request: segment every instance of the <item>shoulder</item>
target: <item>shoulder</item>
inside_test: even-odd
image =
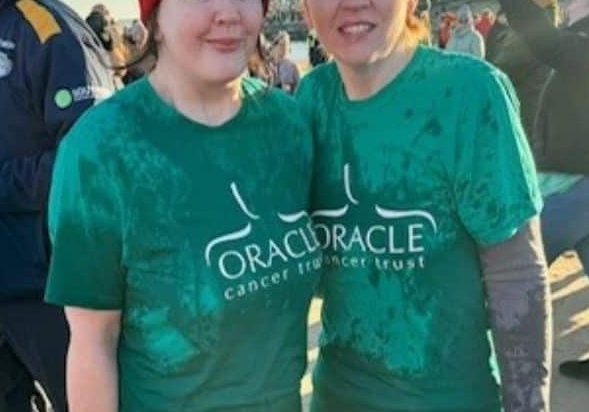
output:
[[[84,36],[90,36],[87,26],[76,13],[63,3],[53,0],[17,0],[14,5],[17,14],[30,34],[35,39],[37,44],[42,46],[53,42],[74,39],[78,39]]]
[[[451,84],[460,89],[464,93],[468,94],[472,93],[476,94],[495,86],[502,86],[510,83],[507,77],[502,71],[485,61],[465,54],[442,51],[427,47],[423,47],[423,66],[434,80],[446,84]]]
[[[19,0],[14,3],[14,7],[16,11],[15,17],[20,20],[17,26],[23,29],[23,34],[29,34],[35,39],[37,44],[43,45],[53,38],[62,36],[64,32],[64,25],[57,11],[43,1],[33,0]]]
[[[341,79],[335,62],[327,62],[316,67],[311,71],[302,77],[296,94],[296,98],[299,103],[305,106],[311,106],[315,107],[329,101],[333,101],[335,95],[341,86]]]
[[[140,84],[133,84],[87,110],[78,120],[63,140],[66,146],[81,151],[87,151],[91,152],[102,148],[119,146],[122,140],[126,139],[137,130],[136,123],[141,121],[142,116],[140,112],[142,106],[138,102]]]
[[[303,77],[302,84],[304,84],[308,87],[324,86],[328,86],[333,84],[339,82],[339,76],[335,62],[331,62],[325,63],[317,66]]]

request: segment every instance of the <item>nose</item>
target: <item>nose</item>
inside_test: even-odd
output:
[[[239,22],[241,17],[240,11],[236,1],[234,0],[217,0],[215,3],[214,18],[214,22],[219,25],[223,25],[225,26],[235,24]]]
[[[370,4],[371,0],[342,0],[341,7],[345,9],[351,10],[355,10],[362,9],[366,7]]]

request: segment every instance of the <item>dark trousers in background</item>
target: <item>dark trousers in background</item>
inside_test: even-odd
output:
[[[589,177],[584,177],[566,192],[552,195],[545,199],[545,205],[541,216],[542,228],[546,257],[549,265],[555,261],[562,253],[568,250],[575,250],[583,266],[585,273],[589,275]]]
[[[30,412],[31,398],[35,392],[34,381],[39,381],[52,404],[54,412],[66,412],[65,377],[65,363],[69,332],[62,308],[35,301],[24,301],[0,305],[0,412]]]

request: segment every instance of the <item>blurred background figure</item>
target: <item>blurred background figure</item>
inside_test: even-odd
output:
[[[109,53],[111,66],[115,69],[116,80],[120,87],[123,83],[123,78],[126,74],[126,70],[125,66],[129,60],[129,56],[121,27],[116,23],[115,19],[108,8],[103,4],[96,4],[91,10],[90,14],[86,17],[86,21],[90,27],[98,37],[106,51]]]
[[[427,35],[425,37],[421,42],[423,44],[428,46],[432,46],[432,37],[431,12],[431,0],[419,0],[416,10],[415,14],[423,23],[426,27],[428,31]]]
[[[293,94],[298,86],[300,78],[299,70],[296,64],[289,59],[290,49],[291,46],[290,37],[287,32],[281,30],[276,37],[272,51],[272,56],[276,65],[276,77],[274,80],[274,86],[280,88],[289,94]]]
[[[523,125],[527,136],[531,137],[534,131],[534,126],[542,92],[548,79],[551,75],[552,69],[536,57],[522,38],[511,27],[503,10],[499,10],[496,20],[486,40],[486,57],[488,61],[496,66],[508,75],[514,86],[521,104],[520,108]],[[557,0],[552,0],[545,8],[548,17],[555,25],[557,20]]]
[[[310,30],[307,39],[307,43],[309,51],[309,55],[308,56],[311,67],[315,67],[320,64],[327,62],[329,60],[329,56],[327,52],[320,42],[314,30]]]
[[[112,33],[114,30],[115,22],[108,9],[104,4],[98,4],[92,7],[90,14],[86,18],[86,22],[98,37],[106,50],[110,52],[113,48],[113,42]]]
[[[535,58],[545,64],[552,70],[541,93],[533,129],[530,138],[540,173],[540,183],[545,205],[542,215],[542,229],[547,262],[552,263],[565,251],[575,249],[586,273],[589,267],[589,115],[589,83],[587,79],[589,71],[589,0],[565,0],[560,3],[567,18],[564,27],[555,27],[554,23],[546,14],[546,8],[556,5],[551,0],[500,0],[501,6],[505,10],[509,23],[524,41]],[[560,364],[560,372],[569,377],[589,380],[589,359],[568,361]]]
[[[263,34],[260,34],[258,41],[259,45],[258,50],[249,57],[248,64],[248,72],[250,76],[260,79],[269,85],[273,85],[276,74],[276,65],[271,56],[271,46],[266,38]]]
[[[476,19],[475,26],[476,30],[484,37],[482,38],[487,38],[487,37],[491,30],[495,22],[495,15],[490,9],[486,8],[482,12],[480,16]]]
[[[0,130],[0,412],[31,412],[31,402],[40,411],[66,412],[65,359],[69,333],[62,309],[42,302],[52,249],[49,244],[47,203],[57,148],[64,136],[81,115],[98,101],[110,96],[114,90],[113,74],[108,68],[108,58],[103,46],[92,30],[73,10],[58,0],[0,0],[0,106],[2,113],[2,126]],[[35,382],[39,382],[47,396],[41,396],[37,392]],[[52,405],[50,410],[44,401],[47,397]]]
[[[451,12],[443,12],[440,17],[439,25],[439,29],[438,46],[442,49],[446,48],[452,34],[452,32],[456,24],[457,18],[455,14]]]
[[[485,46],[483,36],[474,28],[474,18],[471,8],[467,5],[462,5],[457,12],[457,24],[453,30],[449,41],[446,48],[449,51],[467,54],[483,59],[485,56]]]
[[[124,29],[124,38],[126,59],[129,64],[122,79],[124,84],[127,85],[139,79],[151,71],[155,65],[155,56],[147,50],[149,33],[144,24],[139,20],[134,20],[131,25]]]

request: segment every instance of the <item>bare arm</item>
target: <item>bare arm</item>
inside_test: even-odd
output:
[[[121,312],[117,310],[112,311],[108,310],[97,311],[72,307],[66,307],[66,314],[71,332],[71,337],[67,360],[67,389],[69,408],[70,412],[118,412],[118,387],[117,352],[120,329]]]
[[[512,238],[504,242],[481,250],[481,256],[492,330],[501,373],[504,412],[549,412],[550,371],[552,340],[551,311],[547,273],[538,219],[534,218]]]

